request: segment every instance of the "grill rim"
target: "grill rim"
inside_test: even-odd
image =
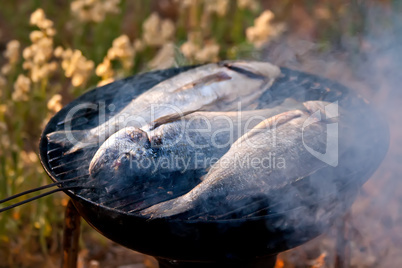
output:
[[[106,237],[134,250],[161,258],[180,260],[210,260],[214,253],[209,252],[188,253],[184,256],[171,250],[166,253],[159,247],[155,250],[150,248],[149,244],[143,245],[139,245],[131,241],[126,242],[125,238],[116,238],[115,234],[111,234],[99,228],[99,223],[93,224],[91,216],[82,214],[82,211],[90,211],[95,213],[108,213],[110,217],[120,217],[120,220],[127,219],[131,222],[136,222],[143,226],[162,226],[166,229],[164,225],[173,226],[177,225],[181,226],[184,225],[194,230],[201,229],[218,228],[215,226],[228,226],[235,229],[241,225],[246,223],[247,227],[253,224],[260,225],[271,219],[295,210],[301,209],[304,207],[297,207],[280,213],[246,218],[207,220],[198,219],[194,220],[178,219],[149,219],[99,204],[84,197],[76,194],[71,190],[66,190],[65,192],[72,200],[83,218],[95,229]],[[41,163],[47,174],[53,182],[58,182],[49,165],[47,150],[47,139],[46,134],[50,133],[55,128],[61,114],[65,112],[78,103],[100,88],[94,88],[68,104],[50,119],[43,131],[39,143],[40,155],[39,153]],[[308,241],[316,237],[331,226],[325,226],[325,229],[315,228],[315,233],[309,230],[307,237],[301,237],[301,233],[295,240],[280,240],[275,247],[267,248],[262,253],[259,251],[255,253],[259,256],[264,256],[274,254],[295,247]],[[319,76],[282,67],[281,70],[287,72],[295,72],[298,74],[304,74],[319,81],[339,88],[351,94],[350,90],[341,84]],[[195,66],[186,66],[188,67],[166,69],[162,71],[177,71],[197,67]],[[382,160],[365,174],[368,179],[378,167]],[[118,81],[122,82],[133,77],[139,77],[144,74],[138,74]],[[389,141],[385,147],[382,158],[383,159],[389,146]],[[178,234],[167,234],[166,237],[171,238]],[[387,127],[384,136],[389,136],[389,130]],[[272,240],[280,239],[273,235]],[[337,214],[335,218],[339,218],[342,214]],[[151,73],[158,73],[162,70],[150,72]],[[210,247],[205,247],[203,249],[208,251]],[[207,240],[203,238],[203,242],[199,242],[201,244]],[[247,254],[254,254],[254,252],[248,252]],[[198,244],[192,244],[197,248]],[[180,248],[181,245],[176,245],[175,246]],[[349,208],[353,201],[347,207]],[[267,229],[267,233],[271,232]],[[246,230],[252,233],[253,231]],[[274,244],[274,241],[269,242]],[[187,250],[185,246],[183,249]]]
[[[54,127],[58,123],[56,119],[62,114],[66,112],[83,99],[93,94],[96,90],[105,89],[108,86],[96,87],[78,97],[65,106],[49,120],[42,132],[39,144],[39,152],[40,161],[50,179],[54,182],[61,182],[56,179],[57,175],[52,173],[51,167],[49,165],[47,150],[47,139],[46,135],[54,131]],[[67,190],[62,192],[64,192],[72,198],[75,197],[84,200],[93,205],[112,212],[117,212],[129,216],[137,217],[134,214],[112,208],[95,202],[75,193],[71,190]],[[173,70],[177,73],[197,67],[198,65],[189,65],[191,66],[175,67],[163,70],[158,70],[145,73],[136,74],[113,82],[124,82],[126,80],[136,77],[140,77],[145,74],[150,74],[154,73],[156,74],[162,71],[169,71]],[[332,84],[344,90],[350,91],[344,85],[316,75],[304,72],[293,70],[285,67],[281,67],[281,71],[292,71],[313,77],[321,81],[320,82]],[[191,223],[208,222],[212,221],[225,223],[226,222],[240,221],[240,222],[245,220],[244,218],[240,218],[236,219],[227,219],[207,220],[195,219],[197,220],[174,219],[169,219],[169,221],[186,222]],[[273,217],[295,210],[300,209],[300,207],[293,207],[295,208],[278,213],[260,216],[252,216],[246,220],[255,220],[268,219],[272,216]],[[387,132],[387,136],[389,137],[389,128],[386,128]],[[373,173],[372,171],[371,174],[367,175],[369,178]],[[147,220],[152,221],[152,218]],[[375,166],[374,172],[377,168]],[[175,75],[174,73],[171,77]]]

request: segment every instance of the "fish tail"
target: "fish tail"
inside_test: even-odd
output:
[[[308,101],[303,103],[309,113],[318,120],[318,121],[323,120],[327,122],[333,122],[337,121],[337,118],[339,114],[339,110],[341,110],[340,106],[339,108],[337,102],[330,103],[325,101]]]
[[[168,217],[180,214],[185,212],[189,210],[193,207],[192,202],[180,202],[180,197],[175,199],[174,199],[163,202],[152,206],[148,208],[141,211],[140,213],[142,216],[146,216],[150,218],[161,218]]]
[[[64,153],[66,154],[70,154],[75,152],[84,148],[90,147],[96,144],[96,143],[89,141],[88,140],[88,131],[81,131],[75,130],[71,131],[57,131],[47,134],[48,143],[57,144],[62,147],[69,148],[67,152]]]
[[[321,112],[325,112],[325,106],[329,104],[331,104],[330,103],[322,101],[307,101],[303,103],[303,104],[308,111],[312,114],[315,112],[319,111]]]

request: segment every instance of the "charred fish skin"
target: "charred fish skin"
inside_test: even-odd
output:
[[[136,154],[146,155],[150,153],[149,158],[153,158],[155,154],[151,147],[147,133],[134,127],[128,127],[118,131],[118,135],[114,135],[106,141],[104,143],[97,151],[91,161],[89,166],[90,176],[95,177],[102,171],[104,171],[102,175],[108,179],[115,174],[117,175],[117,171],[123,168],[130,168],[134,159],[132,157],[132,150],[136,150]],[[132,143],[139,144],[135,148],[131,145]],[[127,150],[123,149],[127,147]]]
[[[179,113],[185,114],[191,111],[204,110],[216,110],[227,111],[236,109],[236,101],[241,101],[245,106],[255,101],[264,91],[268,89],[280,74],[280,69],[272,64],[263,62],[228,61],[219,63],[206,64],[181,73],[156,85],[133,100],[120,112],[104,123],[83,133],[74,133],[81,140],[71,142],[65,131],[54,132],[47,135],[48,141],[54,143],[59,143],[64,146],[74,143],[67,153],[71,153],[84,148],[93,146],[104,141],[117,131],[125,127],[132,126],[139,128],[150,123],[157,118]]]
[[[90,174],[98,174],[101,170],[117,172],[126,176],[148,176],[156,173],[194,170],[208,168],[230,149],[231,145],[241,136],[265,119],[280,113],[294,109],[302,109],[304,105],[288,98],[279,106],[273,108],[253,111],[225,112],[196,112],[188,115],[178,120],[161,125],[155,129],[147,132],[133,127],[129,127],[119,131],[104,143],[92,159],[89,169]],[[134,136],[146,137],[147,141],[131,138]]]
[[[294,110],[277,115],[263,121],[252,130],[244,135],[233,144],[228,152],[215,164],[211,168],[203,181],[189,192],[183,196],[157,204],[140,212],[143,216],[153,218],[161,218],[179,215],[194,209],[208,214],[220,204],[221,213],[225,213],[225,205],[232,202],[224,202],[233,196],[256,195],[264,195],[268,197],[274,195],[277,190],[282,188],[294,181],[302,178],[328,165],[307,151],[302,140],[322,151],[325,147],[326,137],[326,123],[318,121],[303,129],[304,122],[320,107],[328,104],[324,102],[308,102],[306,109],[314,109],[307,112],[302,110]],[[272,166],[264,163],[264,157],[274,156],[281,164],[277,162],[277,166]],[[338,119],[332,119],[334,123]]]

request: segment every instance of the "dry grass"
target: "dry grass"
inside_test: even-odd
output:
[[[364,94],[380,110],[384,112],[391,126],[391,150],[386,160],[370,182],[366,184],[347,218],[347,226],[352,257],[350,262],[353,267],[393,267],[399,260],[401,246],[400,227],[402,212],[400,204],[402,187],[398,180],[398,166],[402,157],[400,150],[402,141],[398,114],[401,94],[394,89],[400,84],[396,70],[402,66],[395,55],[393,42],[379,42],[380,38],[388,39],[401,28],[397,17],[401,9],[399,1],[320,1],[319,5],[315,1],[229,0],[160,1],[76,0],[70,3],[62,1],[25,1],[3,2],[0,15],[0,122],[0,198],[48,183],[48,179],[40,165],[37,155],[37,142],[45,123],[64,105],[88,89],[140,71],[224,59],[251,58],[270,60],[278,64],[311,72],[340,81]],[[59,265],[62,215],[66,200],[61,193],[0,214],[0,267],[51,267]],[[92,231],[85,232],[82,242],[81,263],[87,265],[90,260],[98,260],[103,268],[143,262],[148,268],[156,264],[150,259],[123,249]],[[334,253],[334,238],[337,234],[335,229],[328,234],[282,255],[277,267],[333,267]]]

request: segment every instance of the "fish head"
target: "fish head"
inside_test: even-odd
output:
[[[145,159],[149,160],[155,157],[154,151],[151,146],[147,133],[140,129],[133,127],[126,127],[111,135],[99,148],[92,159],[89,168],[89,172],[92,177],[105,176],[105,178],[116,177],[125,177],[129,178],[146,174],[148,168],[143,164]]]

